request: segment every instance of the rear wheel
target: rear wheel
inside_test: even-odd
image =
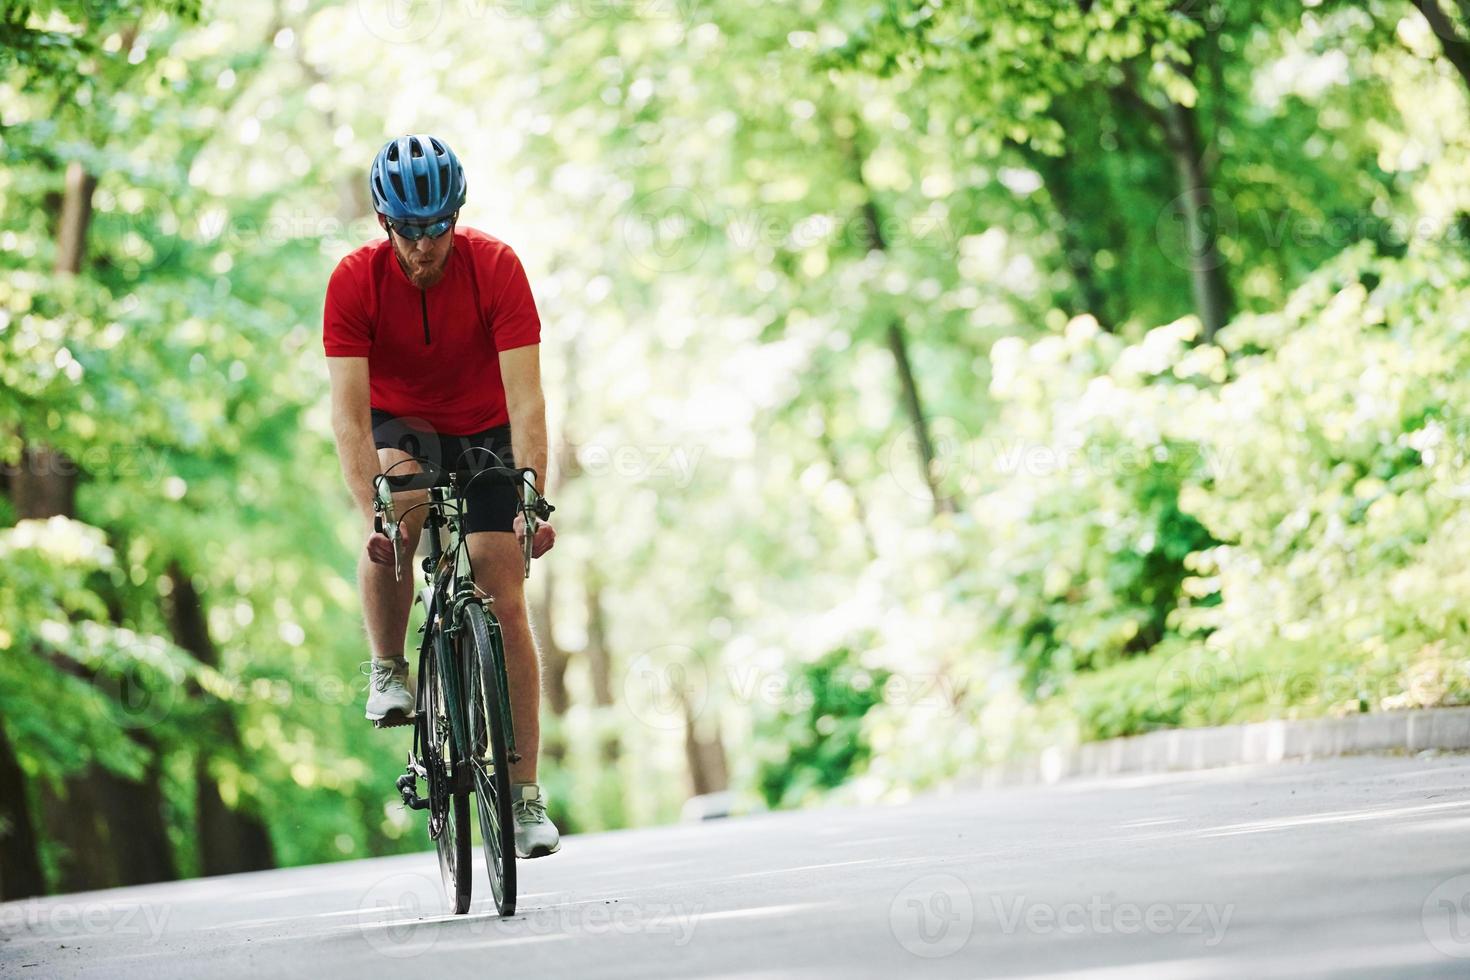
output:
[[[446,896],[455,914],[465,914],[470,907],[472,882],[472,849],[468,791],[454,792],[456,782],[453,774],[463,768],[462,754],[452,732],[451,720],[447,709],[448,701],[435,650],[429,654],[426,664],[424,738],[425,768],[429,774],[430,812],[430,833],[436,842],[442,878]]]
[[[463,608],[463,648],[470,713],[471,762],[485,861],[497,908],[502,916],[514,915],[516,903],[516,881],[514,823],[512,818],[508,731],[510,723],[503,665],[484,610],[478,603],[467,603]]]

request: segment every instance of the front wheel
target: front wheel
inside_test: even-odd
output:
[[[474,602],[464,605],[463,656],[470,709],[471,761],[484,854],[497,909],[502,916],[513,916],[516,904],[516,873],[508,740],[509,724],[502,648],[497,627],[493,635],[483,607]]]
[[[426,662],[423,739],[425,768],[429,774],[430,832],[436,843],[444,889],[454,914],[465,914],[470,907],[472,883],[472,849],[468,791],[456,792],[455,774],[464,764],[458,741],[453,734],[445,686],[436,649],[428,655]]]

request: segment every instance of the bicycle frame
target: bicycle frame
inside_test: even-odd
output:
[[[429,552],[423,563],[427,583],[420,596],[426,610],[424,643],[421,647],[419,675],[422,684],[425,651],[432,637],[441,677],[446,678],[446,698],[450,711],[452,728],[460,746],[466,750],[471,745],[461,685],[463,666],[453,658],[454,642],[461,628],[461,607],[470,602],[481,602],[485,611],[495,666],[500,675],[505,676],[505,659],[502,633],[490,597],[483,597],[474,582],[468,555],[468,545],[459,530],[459,520],[444,516],[444,488],[430,488],[429,515],[425,522]],[[507,744],[512,760],[517,760],[508,692],[503,686],[499,697],[501,717],[505,719]],[[448,552],[440,544],[439,529],[448,524],[450,535]],[[447,553],[454,555],[453,565],[441,567]],[[447,625],[435,631],[436,619],[442,619]]]
[[[517,482],[521,488],[517,507],[524,521],[523,572],[528,577],[538,520],[547,518],[555,508],[535,489],[535,471],[495,465],[478,471],[446,471],[426,460],[424,471],[394,480],[386,472],[374,480],[375,525],[392,540],[395,579],[402,578],[401,528],[393,500],[393,490],[427,489],[428,497],[404,513],[426,507],[427,555],[421,564],[425,582],[418,596],[425,609],[418,669],[418,694],[408,766],[396,783],[401,799],[412,809],[428,809],[430,838],[436,840],[445,887],[455,913],[466,913],[471,899],[468,810],[470,794],[476,796],[487,866],[498,910],[504,915],[515,914],[515,851],[510,836],[511,766],[521,758],[516,751],[503,631],[493,608],[493,598],[476,587],[463,522],[467,491],[476,479],[493,477]],[[426,779],[427,797],[418,797],[417,779]],[[440,537],[447,528],[447,544]]]

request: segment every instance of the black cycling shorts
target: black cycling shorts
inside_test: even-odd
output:
[[[489,465],[514,466],[509,425],[498,426],[470,435],[453,435],[437,433],[423,420],[394,416],[384,410],[373,408],[370,414],[376,448],[396,448],[417,457],[427,458],[445,468],[474,469]],[[462,531],[467,534],[488,531],[511,532],[518,505],[517,489],[505,481],[486,476],[471,484],[466,501],[467,513],[463,515]],[[411,468],[406,464],[393,472],[398,475],[408,473]],[[487,449],[499,456],[496,460],[480,449]]]

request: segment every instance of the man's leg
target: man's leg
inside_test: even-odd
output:
[[[529,623],[524,592],[523,553],[515,535],[510,532],[487,531],[468,534],[470,557],[477,587],[494,598],[493,609],[502,629],[516,747],[521,760],[511,765],[511,778],[514,783],[534,783],[537,779],[537,760],[539,749],[539,717],[540,695],[539,657]]]
[[[417,547],[427,508],[415,511],[402,521],[408,539],[400,548],[400,580],[395,580],[394,568],[389,564],[375,564],[364,551],[359,554],[358,581],[369,644],[374,659],[401,658],[405,653],[405,641],[415,588],[413,556]],[[393,495],[397,515],[404,515],[409,508],[427,499],[425,490]],[[378,449],[380,463],[384,469],[409,457],[407,453],[394,449]],[[393,470],[395,476],[421,471],[417,463],[406,463]]]

